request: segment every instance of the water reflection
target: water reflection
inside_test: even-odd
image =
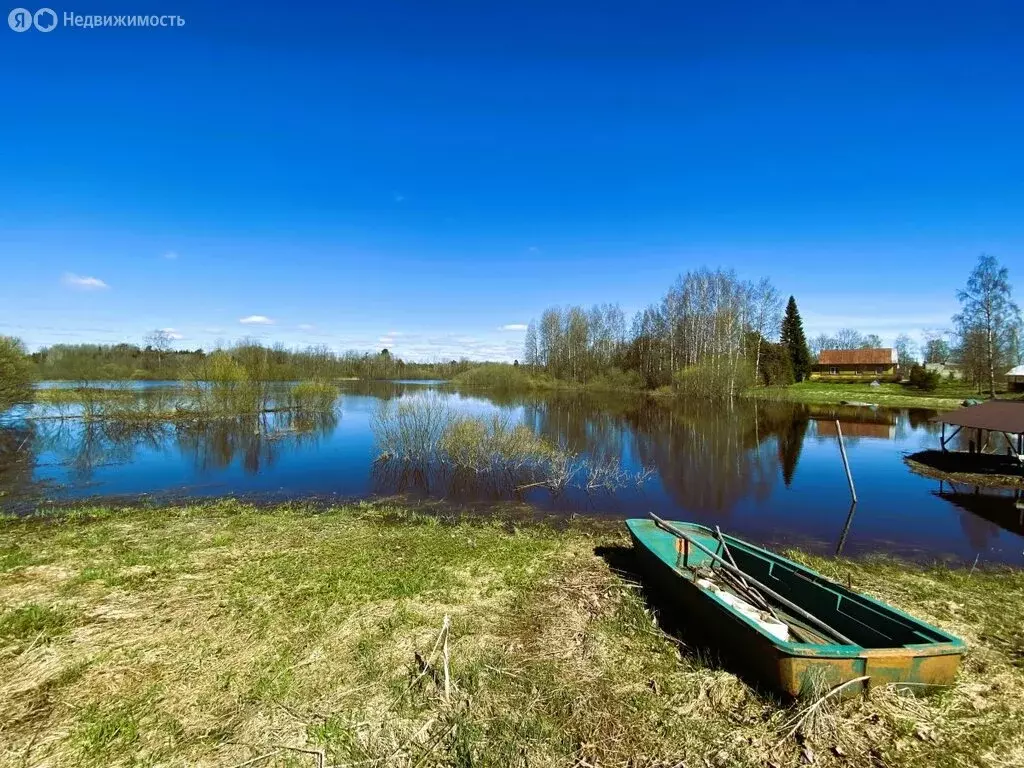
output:
[[[30,422],[0,426],[0,508],[14,508],[17,502],[34,494],[36,486],[34,479],[36,426]]]
[[[790,422],[781,429],[778,438],[777,449],[783,481],[787,488],[791,485],[800,456],[806,433],[811,420],[804,409],[796,409]]]
[[[423,384],[353,382],[345,384],[339,414],[313,415],[279,412],[254,417],[166,422],[85,421],[72,418],[11,419],[0,430],[0,507],[17,512],[30,507],[32,499],[68,500],[96,495],[135,496],[142,494],[361,497],[406,494],[444,498],[459,503],[514,501],[550,511],[638,517],[654,511],[664,517],[721,525],[727,531],[770,545],[791,544],[847,554],[883,550],[927,558],[948,556],[1022,562],[1024,523],[1013,495],[942,485],[907,471],[902,455],[937,444],[938,426],[927,421],[933,412],[737,401],[728,407],[647,397],[560,392],[548,395],[455,393],[436,386],[456,413],[485,416],[500,411],[595,465],[616,462],[629,472],[654,469],[646,481],[611,491],[574,487],[557,489],[530,487],[530,479],[467,469],[380,462],[370,423],[382,401],[422,395]],[[853,513],[837,443],[837,419],[845,438],[860,502]],[[174,397],[168,392],[144,397]]]
[[[71,488],[82,490],[93,483],[98,472],[109,468],[131,466],[142,455],[172,460],[177,456],[189,456],[196,472],[203,473],[227,469],[237,463],[248,474],[256,475],[273,465],[280,455],[300,447],[313,447],[337,428],[337,413],[276,412],[244,417],[173,422],[163,421],[126,422],[110,419],[94,421],[73,418],[21,419],[6,422],[0,429],[0,500],[7,508],[48,491],[57,492]],[[61,468],[61,482],[56,482],[49,469]],[[39,470],[51,475],[46,482],[37,477]]]
[[[975,549],[980,550],[988,549],[992,541],[998,537],[1000,529],[1024,536],[1024,489],[993,489],[940,480],[939,487],[933,494],[967,513],[961,515],[961,524],[965,535]]]
[[[453,466],[449,464],[383,460],[374,461],[371,473],[372,494],[382,496],[404,495],[443,498],[456,503],[500,502],[508,501],[527,502],[532,492],[536,495],[530,476],[526,473],[479,472],[470,468]]]
[[[678,506],[703,512],[730,513],[740,500],[749,497],[756,501],[766,498],[771,488],[773,480],[781,471],[778,448],[767,448],[765,443],[777,441],[784,428],[792,419],[793,409],[784,407],[767,408],[748,401],[741,401],[720,409],[712,409],[698,403],[681,403],[670,408],[655,407],[637,414],[634,423],[640,436],[636,446],[641,459],[657,468],[663,485]]]
[[[336,428],[338,417],[334,412],[306,414],[286,412],[255,416],[188,422],[175,426],[175,438],[178,449],[184,454],[192,456],[195,468],[202,473],[228,468],[238,460],[246,473],[255,474],[273,466],[283,452],[303,446],[313,446]]]
[[[842,554],[853,523],[857,505],[857,501],[852,501],[841,533],[836,546],[835,555],[839,556]]]
[[[97,468],[130,463],[138,450],[142,446],[162,452],[168,439],[173,433],[173,427],[163,422],[136,424],[110,421],[94,422],[75,419],[33,421],[33,449],[43,464],[58,464],[68,468],[73,483],[89,483]]]

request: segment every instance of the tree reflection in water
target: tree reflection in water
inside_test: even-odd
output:
[[[338,415],[334,412],[303,413],[299,412],[278,412],[242,417],[186,422],[177,426],[175,435],[178,447],[183,454],[192,456],[195,466],[202,471],[224,469],[239,459],[244,470],[250,474],[258,474],[262,469],[273,465],[284,450],[314,444],[334,430],[338,422]]]
[[[676,504],[685,509],[703,512],[729,513],[745,496],[760,501],[768,497],[776,477],[780,474],[780,441],[791,427],[800,406],[758,403],[744,399],[710,408],[704,403],[681,403],[644,410],[640,415],[636,430],[640,436],[639,455],[658,469],[663,485]],[[789,448],[790,472],[794,471],[799,452]]]
[[[374,462],[371,474],[372,491],[376,495],[408,494],[419,496],[441,497],[456,502],[507,501],[526,501],[532,491],[539,487],[537,479],[531,471],[521,468],[516,471],[478,471],[471,468],[454,466],[437,462],[424,462],[380,459]]]
[[[810,419],[806,406],[784,403],[766,403],[743,399],[717,405],[698,401],[662,400],[642,395],[602,394],[562,392],[543,396],[504,395],[492,398],[501,406],[522,408],[524,422],[548,441],[572,452],[578,452],[598,465],[613,461],[635,471],[647,466],[657,471],[661,484],[679,508],[698,511],[727,512],[744,497],[767,498],[777,475],[788,482],[793,476]]]
[[[34,421],[36,433],[34,453],[42,460],[68,467],[75,483],[89,483],[98,467],[125,464],[133,460],[140,447],[159,452],[165,450],[166,443],[174,427],[165,422],[131,423],[112,421],[86,421],[78,419]]]
[[[21,422],[0,426],[0,506],[14,510],[25,500],[37,494],[38,486],[33,480],[35,464],[36,426],[33,422]]]
[[[272,464],[283,451],[316,443],[335,429],[339,420],[336,413],[277,412],[247,417],[184,421],[91,421],[78,418],[23,420],[5,423],[0,429],[0,504],[9,509],[15,509],[15,503],[40,498],[45,487],[33,478],[37,468],[54,465],[67,468],[70,483],[87,486],[92,481],[99,468],[129,464],[136,460],[140,452],[168,453],[174,450],[193,457],[196,467],[203,470],[223,469],[238,459],[246,472],[255,473]]]

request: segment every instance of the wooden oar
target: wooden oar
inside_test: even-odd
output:
[[[722,547],[722,552],[733,566],[738,570],[740,570],[719,527],[716,524],[715,529],[716,536]],[[736,576],[744,589],[750,593],[755,598],[755,602],[761,603],[765,609],[772,611],[771,607],[764,599],[761,595],[751,588],[742,575]]]
[[[827,632],[829,635],[847,645],[859,645],[798,605],[744,572],[704,546],[698,541],[679,530],[652,512],[648,515],[659,527],[691,544],[719,563],[723,568],[754,585],[762,592],[775,600],[798,616],[808,621],[814,626]]]
[[[732,576],[738,580],[746,595],[752,599],[755,605],[759,604],[774,618],[781,623],[786,624],[794,636],[802,642],[813,644],[817,642],[807,634],[807,630],[794,626],[792,616],[789,622],[780,617],[772,605],[754,588],[749,584],[743,576]],[[715,528],[716,535],[722,546],[723,553],[734,567],[742,573],[718,525]]]

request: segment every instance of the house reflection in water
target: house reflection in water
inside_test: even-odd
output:
[[[885,411],[863,407],[840,407],[831,408],[816,408],[812,410],[811,418],[815,426],[815,434],[819,437],[838,437],[836,423],[838,419],[844,438],[869,438],[891,440],[895,439],[897,435],[898,412],[890,410]]]

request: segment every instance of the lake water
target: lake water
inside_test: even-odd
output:
[[[29,414],[8,414],[0,431],[0,507],[21,514],[42,501],[64,502],[99,497],[170,499],[230,495],[266,500],[306,498],[337,500],[404,495],[478,507],[494,502],[518,502],[546,512],[625,518],[654,512],[666,517],[720,525],[723,530],[768,545],[791,545],[855,555],[880,551],[916,558],[1024,564],[1024,497],[1019,493],[955,486],[912,474],[902,460],[905,454],[937,445],[937,426],[929,423],[930,411],[808,406],[743,401],[729,407],[698,403],[664,403],[641,397],[566,394],[536,396],[451,393],[431,382],[365,384],[346,382],[335,415],[304,418],[278,412],[259,420],[230,420],[197,425],[163,424],[142,428],[61,418],[38,406]],[[502,412],[552,441],[599,463],[614,460],[628,471],[651,470],[646,479],[612,490],[570,487],[556,494],[542,488],[512,489],[471,477],[380,464],[370,421],[383,401],[422,396],[435,391],[457,412],[483,415]],[[836,435],[835,419],[841,422],[859,499],[853,515]]]

